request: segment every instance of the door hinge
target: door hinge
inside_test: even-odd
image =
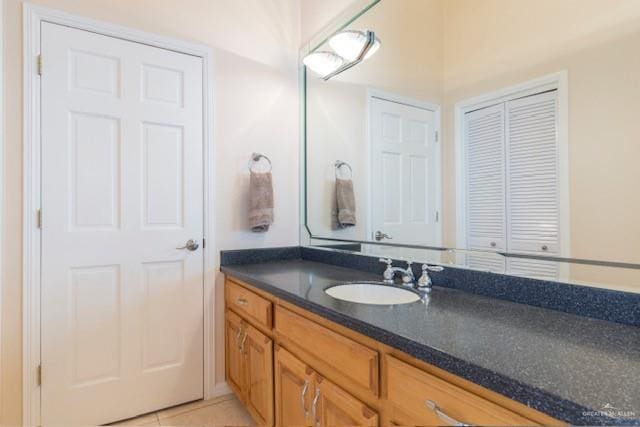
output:
[[[40,53],[37,57],[37,69],[38,75],[42,75],[43,67],[43,63],[42,56]]]
[[[207,239],[203,238],[203,248],[206,248],[206,240]]]
[[[38,209],[36,213],[36,218],[37,228],[42,228],[42,210],[40,209]]]
[[[435,142],[439,142],[439,132],[437,131],[435,131]]]
[[[42,367],[40,364],[37,368],[37,374],[36,372],[37,378],[37,385],[40,386],[42,385]]]

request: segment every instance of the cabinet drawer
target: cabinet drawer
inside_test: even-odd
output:
[[[276,307],[276,331],[305,351],[323,361],[358,385],[378,396],[378,365],[379,357],[377,352],[312,321],[307,319],[281,307]]]
[[[522,425],[537,425],[536,423],[496,404],[390,356],[387,356],[387,394],[389,402],[395,407],[408,414],[412,417],[411,423],[418,425],[452,425],[456,422],[473,425],[507,425],[511,426]]]
[[[225,289],[227,306],[245,318],[269,329],[272,327],[272,302],[227,279]]]

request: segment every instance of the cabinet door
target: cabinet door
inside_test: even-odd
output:
[[[245,382],[246,390],[245,395],[247,407],[255,416],[261,425],[273,425],[273,395],[274,391],[273,382],[273,343],[271,339],[250,325],[245,325],[246,335],[246,339],[243,346],[241,342],[241,350],[243,353],[245,368]]]
[[[276,421],[278,426],[307,426],[311,425],[310,411],[312,400],[313,386],[312,379],[313,371],[309,367],[283,348],[278,346],[276,350],[275,377],[275,391]]]
[[[244,332],[242,322],[240,318],[232,312],[228,311],[226,313],[225,337],[226,343],[226,372],[227,382],[232,390],[242,399],[243,393],[244,375],[243,360],[240,348],[241,343],[244,338]]]
[[[315,417],[316,425],[328,427],[337,426],[378,426],[378,415],[364,404],[331,382],[317,375],[316,374],[314,400],[317,398]]]

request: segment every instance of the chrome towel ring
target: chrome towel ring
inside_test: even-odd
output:
[[[341,169],[342,167],[346,167],[349,171],[350,173],[349,178],[352,179],[353,177],[353,170],[351,166],[346,162],[337,159],[334,165],[335,167],[335,175],[337,179],[338,177],[338,173]]]
[[[250,171],[256,172],[258,172],[253,170],[253,166],[255,166],[261,159],[265,159],[268,163],[269,164],[269,168],[268,172],[272,172],[272,163],[270,159],[266,155],[259,153],[252,153],[248,163],[248,167]]]

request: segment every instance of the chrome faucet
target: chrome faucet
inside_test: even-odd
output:
[[[415,277],[411,268],[412,262],[407,260],[407,268],[405,269],[398,267],[393,267],[391,259],[380,258],[379,261],[387,264],[387,267],[383,274],[383,283],[390,285],[394,283],[394,278],[396,273],[401,273],[402,280],[403,284],[413,286],[415,285]]]
[[[432,286],[432,281],[429,275],[429,271],[438,272],[445,270],[442,266],[430,266],[427,264],[422,264],[422,276],[418,280],[417,285],[416,283],[416,288],[423,291],[427,293],[431,292]]]

